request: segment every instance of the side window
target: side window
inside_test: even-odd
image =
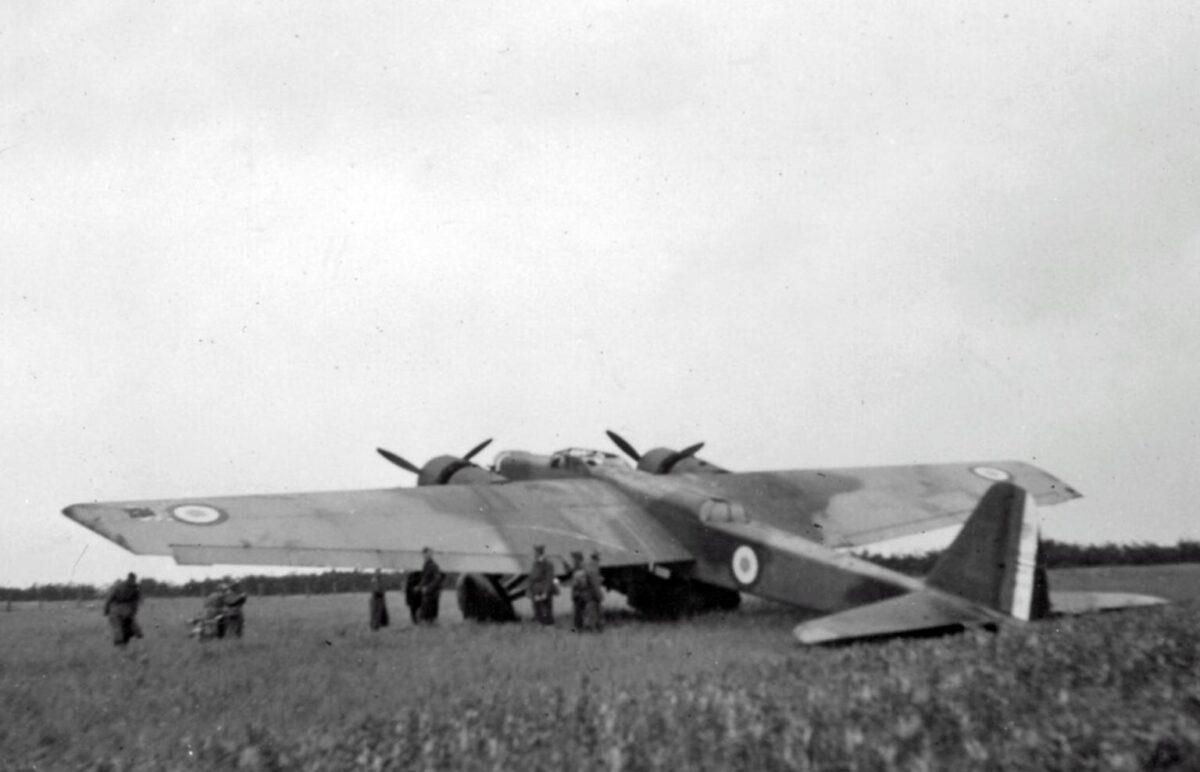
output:
[[[748,518],[745,513],[744,507],[739,503],[717,498],[706,500],[701,506],[700,513],[701,520],[705,522],[748,522]]]

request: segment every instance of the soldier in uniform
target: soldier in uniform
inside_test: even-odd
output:
[[[600,554],[593,550],[585,567],[585,571],[588,578],[588,588],[590,592],[585,610],[585,621],[593,631],[599,632],[603,631],[603,619],[601,611],[601,605],[604,597],[603,580],[600,568]]]
[[[534,550],[534,559],[528,578],[528,592],[532,602],[535,620],[543,625],[553,625],[553,598],[557,593],[557,587],[552,563],[545,557],[545,549],[543,545],[535,545]]]
[[[246,593],[242,591],[240,584],[235,581],[225,587],[222,597],[222,608],[225,631],[238,638],[242,638],[244,623],[244,616],[243,609],[247,599]]]
[[[573,608],[573,631],[581,632],[587,629],[587,604],[592,594],[590,588],[590,580],[583,562],[583,555],[580,551],[571,552],[571,557],[573,562],[570,577]]]
[[[117,582],[109,591],[104,606],[104,614],[108,618],[112,631],[114,645],[124,646],[133,638],[143,638],[142,631],[135,618],[140,605],[141,595],[136,575],[130,572],[125,579]]]
[[[201,620],[201,639],[216,638],[224,638],[226,627],[225,605],[224,603],[225,595],[229,588],[227,584],[220,584],[217,589],[205,597]]]
[[[372,582],[372,587],[369,602],[369,619],[370,629],[374,631],[389,626],[390,621],[386,602],[385,591],[380,570],[376,569]]]
[[[422,569],[420,585],[421,601],[419,617],[421,622],[432,624],[437,620],[441,590],[444,579],[444,574],[434,559],[432,549],[426,546],[422,551],[425,557],[425,561]]]
[[[405,577],[405,601],[410,613],[411,622],[415,625],[420,623],[421,591],[421,571],[409,571]]]

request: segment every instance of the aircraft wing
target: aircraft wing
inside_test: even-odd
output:
[[[1033,495],[1038,505],[1051,505],[1081,496],[1076,490],[1038,467],[1020,461],[985,461],[963,463],[697,475],[690,478],[716,495],[743,504],[749,517],[832,547],[855,547],[963,523],[990,486],[998,482],[1012,482]]]
[[[443,570],[455,572],[525,573],[535,544],[544,544],[549,555],[564,557],[574,550],[599,552],[604,566],[637,565],[691,561],[692,555],[651,518],[645,516],[642,507],[601,481],[571,479],[486,485],[447,486],[315,493],[205,497],[162,500],[74,504],[63,511],[66,516],[135,554],[170,555],[181,564],[233,564],[411,570],[421,567],[421,548],[432,547]]]

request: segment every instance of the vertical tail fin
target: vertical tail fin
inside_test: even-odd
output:
[[[1023,489],[1009,483],[997,483],[987,491],[951,546],[945,551],[926,580],[926,585],[1023,620],[1043,616],[1045,609],[1045,585],[1043,576],[1038,587],[1038,520],[1035,500]]]

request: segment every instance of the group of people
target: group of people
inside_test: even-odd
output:
[[[202,640],[230,636],[242,638],[244,626],[243,608],[248,598],[237,581],[220,584],[217,590],[205,597],[201,615],[189,621],[192,635]],[[124,647],[134,638],[143,638],[143,632],[137,620],[137,615],[141,602],[141,590],[135,574],[130,572],[126,578],[115,583],[106,596],[103,612],[110,625],[114,645]]]
[[[427,547],[423,549],[424,562],[421,570],[408,573],[405,578],[405,599],[413,625],[436,623],[439,612],[441,590],[445,580],[445,575],[434,559],[432,550]],[[369,602],[369,622],[371,630],[378,630],[391,624],[386,603],[386,592],[380,570],[377,569],[373,578]]]
[[[599,554],[594,551],[585,563],[583,554],[577,551],[571,553],[572,565],[569,579],[574,613],[573,618],[573,629],[578,632],[589,631],[600,632],[603,628],[601,609],[604,593]],[[545,625],[554,625],[553,599],[559,592],[559,583],[553,565],[547,556],[543,545],[535,545],[534,558],[528,578],[527,591],[533,605],[535,621]]]
[[[248,597],[236,580],[222,584],[205,598],[202,615],[191,620],[192,635],[202,640],[229,636],[241,638],[244,630],[244,607]],[[600,631],[604,628],[601,609],[604,593],[599,554],[594,551],[586,562],[581,552],[571,552],[572,564],[569,579],[574,612],[574,631]],[[438,617],[440,596],[446,578],[427,546],[423,551],[424,563],[420,571],[409,572],[405,580],[405,598],[413,625],[435,623]],[[131,639],[144,637],[136,618],[141,599],[141,591],[135,574],[131,573],[109,590],[104,607],[104,614],[109,620],[115,646],[125,646]],[[553,599],[559,593],[560,581],[543,545],[536,545],[527,583],[527,592],[532,602],[535,620],[544,625],[554,625]],[[386,601],[386,593],[381,573],[376,570],[369,599],[369,623],[373,631],[390,625]]]
[[[192,635],[203,641],[214,638],[221,639],[227,635],[239,638],[243,636],[244,622],[244,607],[248,597],[242,590],[240,583],[235,581],[221,584],[218,589],[205,597],[201,616],[192,620]]]
[[[604,628],[601,609],[604,593],[599,554],[594,551],[586,562],[582,552],[571,552],[572,563],[569,580],[574,611],[574,631],[600,631]],[[420,571],[409,572],[405,578],[405,598],[413,625],[435,623],[438,615],[440,597],[445,576],[433,557],[432,549],[423,548],[424,564]],[[545,625],[554,625],[553,600],[560,590],[560,583],[554,565],[546,555],[544,545],[536,545],[527,583],[527,593],[532,602],[535,621]],[[369,626],[374,631],[390,625],[390,619],[386,602],[386,588],[380,571],[376,569],[369,598]]]

